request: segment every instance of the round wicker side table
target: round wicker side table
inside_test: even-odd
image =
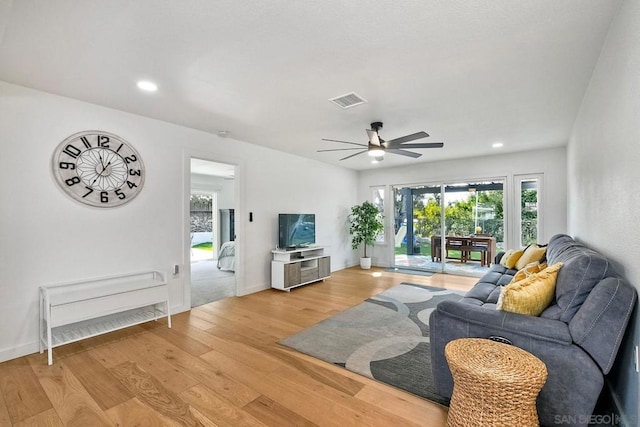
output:
[[[480,338],[463,338],[449,342],[445,348],[445,355],[454,380],[453,394],[451,399],[447,422],[447,426],[539,426],[536,406],[536,399],[547,378],[547,370],[545,364],[533,355],[517,347]]]

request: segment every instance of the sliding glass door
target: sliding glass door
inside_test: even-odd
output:
[[[481,275],[485,273],[493,261],[496,253],[504,247],[504,180],[484,180],[456,183],[444,183],[394,187],[394,267],[460,274]]]

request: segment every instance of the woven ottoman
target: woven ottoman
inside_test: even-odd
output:
[[[463,338],[449,342],[445,348],[445,355],[454,381],[453,394],[451,399],[447,422],[447,426],[539,426],[536,406],[536,399],[547,378],[547,370],[545,364],[533,355],[517,347],[481,338]]]

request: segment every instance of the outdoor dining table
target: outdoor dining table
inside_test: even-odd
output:
[[[482,266],[490,266],[496,252],[496,241],[495,237],[476,235],[468,236],[446,236],[445,243],[446,259],[457,259],[463,262],[471,261],[471,252],[480,252],[480,261]],[[441,261],[441,236],[431,236],[431,253],[432,261],[436,260]],[[454,257],[449,251],[460,251],[460,257]]]

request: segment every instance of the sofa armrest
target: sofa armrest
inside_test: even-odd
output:
[[[631,316],[637,297],[635,289],[620,278],[610,277],[602,280],[596,285],[569,324],[569,330],[575,343],[579,345],[592,356],[606,375],[612,367],[629,320]]]
[[[453,301],[443,301],[436,306],[438,315],[459,320],[480,326],[485,326],[495,333],[497,331],[503,331],[511,335],[517,335],[538,340],[568,345],[572,344],[572,338],[567,324],[556,320],[524,315],[486,308]]]

